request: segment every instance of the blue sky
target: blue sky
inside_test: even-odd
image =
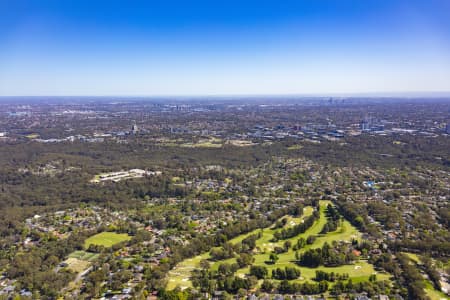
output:
[[[229,95],[252,94],[344,94],[376,92],[450,91],[450,0],[364,0],[202,1],[102,1],[38,0],[34,1],[0,0],[0,95]]]

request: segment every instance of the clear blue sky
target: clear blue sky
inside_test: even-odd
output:
[[[307,0],[248,1],[244,0],[174,1],[125,1],[65,0],[45,1],[0,0],[0,95],[180,95],[243,94],[307,94],[428,91],[450,91],[450,0]]]

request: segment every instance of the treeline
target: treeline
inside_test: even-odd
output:
[[[320,213],[318,209],[313,212],[313,214],[305,219],[304,222],[291,227],[282,229],[274,233],[274,241],[275,241],[292,238],[300,234],[305,232],[313,225],[315,221],[319,219],[320,215]]]
[[[296,279],[300,277],[301,273],[299,269],[294,267],[287,267],[287,265],[284,269],[280,268],[273,269],[272,272],[272,277],[273,279],[284,280],[291,280]]]
[[[334,296],[338,296],[344,293],[362,293],[364,292],[368,294],[368,297],[374,297],[381,294],[389,294],[391,286],[388,281],[377,281],[375,275],[371,275],[368,281],[364,281],[355,283],[350,279],[346,282],[340,280],[336,282],[330,290],[330,294]]]
[[[262,283],[261,290],[267,292],[273,292],[275,291],[282,294],[292,294],[315,295],[329,291],[331,295],[340,295],[344,293],[359,293],[366,292],[371,297],[381,294],[389,294],[391,286],[389,282],[383,281],[376,281],[376,276],[371,276],[370,280],[356,283],[353,283],[351,279],[346,282],[338,280],[330,290],[329,288],[329,283],[324,280],[317,283],[304,283],[290,282],[286,280],[281,281],[278,285],[272,281],[266,280]]]
[[[334,220],[329,219],[326,224],[325,224],[320,232],[320,234],[327,234],[325,233],[336,231],[339,226],[339,220],[334,221]]]
[[[400,283],[407,288],[408,292],[408,299],[413,300],[427,300],[430,298],[426,294],[424,290],[425,285],[423,277],[415,266],[411,261],[406,255],[401,253],[397,253],[396,256],[400,266],[402,270],[402,272],[398,279],[399,279]]]
[[[396,241],[389,243],[389,247],[395,251],[406,251],[419,252],[424,254],[427,253],[431,254],[434,256],[442,257],[446,257],[450,256],[450,241],[441,241],[430,238],[426,238],[422,240],[419,239],[417,240],[404,239],[400,241]]]
[[[247,291],[253,288],[257,285],[258,279],[266,278],[267,274],[267,268],[255,266],[251,267],[250,275],[245,278],[241,278],[232,274],[235,272],[234,267],[219,267],[217,271],[207,269],[197,270],[193,271],[191,279],[194,287],[200,291],[211,294],[216,291],[225,291],[232,294],[236,294],[241,291]],[[317,284],[311,283],[306,283],[302,284],[296,283],[291,283],[285,278],[297,279],[301,272],[295,268],[290,268],[286,269],[275,269],[272,278],[283,280],[278,284],[274,281],[265,279],[261,286],[261,290],[265,292],[270,292],[277,291],[281,293],[319,294],[328,291],[328,284],[325,280]]]
[[[256,240],[262,236],[261,231],[256,234],[252,234],[245,238],[239,243],[234,244],[227,242],[222,246],[218,248],[212,248],[210,251],[211,260],[219,261],[222,260],[234,257],[236,254],[240,254],[239,260],[243,261],[246,259],[242,258],[250,255],[251,251],[256,247]]]
[[[302,283],[290,282],[286,280],[282,280],[276,287],[276,291],[282,294],[298,294],[298,293],[306,295],[312,295],[324,293],[328,290],[329,284],[325,281],[317,283]]]
[[[421,256],[421,260],[423,264],[424,271],[426,272],[434,286],[435,290],[441,290],[442,286],[440,281],[441,277],[435,266],[430,258],[426,256]]]
[[[333,266],[339,266],[352,263],[356,258],[355,254],[338,246],[334,247],[330,246],[326,241],[325,244],[320,248],[310,249],[301,254],[296,253],[297,262],[299,265],[308,267],[315,268],[322,265],[330,267]]]
[[[317,270],[316,273],[315,277],[312,279],[319,282],[324,280],[330,282],[334,282],[340,280],[342,280],[343,281],[348,279],[349,278],[349,274],[347,273],[339,274],[339,273],[320,271],[322,270]]]
[[[237,269],[228,264],[221,264],[216,272],[210,269],[194,270],[192,273],[191,280],[194,287],[198,289],[202,292],[212,293],[215,291],[220,290],[225,291],[229,293],[235,294],[241,289],[247,290],[253,287],[258,283],[256,277],[252,276],[245,278],[243,278],[233,275]]]
[[[268,274],[268,269],[264,266],[253,265],[251,266],[250,267],[249,274],[252,276],[254,276],[258,279],[262,279],[267,278]]]
[[[401,288],[399,290],[401,296],[411,300],[429,300],[424,290],[424,279],[413,262],[404,254],[399,252],[395,253],[395,257],[388,253],[384,253],[375,257],[371,257],[370,262],[376,266],[385,270],[394,276],[396,281]]]
[[[320,233],[325,234],[329,232],[336,231],[340,223],[340,215],[337,209],[336,209],[332,206],[334,205],[328,204],[326,210],[327,222],[322,229]]]
[[[367,219],[367,213],[362,206],[358,205],[354,203],[347,202],[346,203],[344,199],[342,200],[337,202],[338,204],[338,208],[339,212],[343,215],[345,219],[349,220],[349,222],[360,230],[362,231],[366,231],[368,222]]]
[[[210,236],[198,236],[192,239],[188,245],[179,247],[173,246],[172,249],[173,253],[169,258],[169,264],[171,268],[184,259],[196,256],[205,252],[207,252],[213,247],[224,246],[224,252],[219,254],[219,256],[230,257],[234,256],[234,246],[225,242],[241,234],[244,234],[259,228],[267,227],[271,222],[264,218],[260,218],[258,219],[245,221],[241,220],[229,225],[222,230],[215,234]]]
[[[375,275],[368,281],[353,283],[351,279],[346,282],[342,281],[337,281],[330,290],[328,281],[323,281],[316,283],[303,283],[291,282],[284,280],[278,283],[272,280],[266,279],[262,282],[260,291],[270,293],[291,294],[314,295],[322,294],[329,291],[331,295],[337,296],[346,293],[367,293],[370,298],[380,294],[390,294],[390,283],[385,281],[376,281]],[[217,291],[221,291],[224,298],[231,296],[227,293],[238,294],[241,296],[245,296],[248,290],[254,287],[255,281],[251,278],[243,279],[235,276],[230,277],[226,280],[211,281],[207,280],[203,282],[206,286],[201,286],[201,282],[197,282],[194,286],[201,291],[188,289],[183,291],[176,289],[170,291],[164,290],[160,290],[158,294],[158,298],[166,300],[176,300],[197,299],[201,296],[200,292],[212,294]]]

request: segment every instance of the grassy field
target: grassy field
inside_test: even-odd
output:
[[[85,251],[73,251],[69,256],[69,258],[75,258],[77,259],[86,261],[91,262],[97,259],[99,255],[99,254],[87,252]]]
[[[193,148],[220,148],[223,146],[223,142],[222,139],[216,138],[211,138],[209,139],[202,139],[200,140],[196,143],[187,143],[179,144],[180,147]]]
[[[27,138],[32,139],[36,139],[40,137],[41,136],[37,133],[34,133],[26,135]]]
[[[420,259],[418,255],[413,253],[405,252],[402,253],[408,256],[408,257],[416,263],[419,263],[420,261]]]
[[[250,141],[242,140],[229,140],[227,143],[234,146],[241,147],[245,147],[257,145],[257,144]]]
[[[303,148],[303,146],[298,144],[290,146],[289,145],[288,150],[299,150]]]
[[[90,262],[76,258],[70,257],[68,259],[63,262],[68,264],[68,269],[76,273],[79,273],[85,270],[90,266]]]
[[[267,265],[265,262],[269,260],[270,252],[277,246],[282,246],[286,240],[282,240],[277,242],[272,242],[273,235],[277,230],[272,226],[262,229],[258,229],[230,240],[234,244],[240,242],[249,235],[261,232],[263,236],[256,241],[256,248],[257,252],[254,256],[255,261],[253,265],[262,265],[266,266],[270,273],[273,268],[292,266],[298,267],[295,263],[295,252],[291,249],[287,252],[278,255],[279,259],[275,265]],[[311,235],[316,235],[317,238],[313,245],[308,245],[299,252],[312,248],[317,248],[322,247],[325,242],[331,243],[333,241],[350,241],[354,239],[360,239],[361,235],[355,227],[351,225],[348,221],[344,220],[341,225],[336,231],[328,233],[324,235],[319,234],[326,222],[325,210],[330,201],[320,201],[320,211],[321,217],[304,233],[290,239],[293,245],[300,237],[306,238]],[[370,275],[375,274],[379,280],[384,280],[390,277],[386,274],[377,274],[372,265],[363,259],[353,264],[329,268],[325,267],[313,268],[300,267],[301,273],[301,278],[296,281],[303,282],[307,281],[311,282],[315,275],[316,270],[339,273],[348,273],[350,278],[355,282],[363,281],[368,279]],[[167,289],[172,289],[179,285],[182,288],[192,287],[189,279],[191,270],[198,268],[201,260],[210,258],[209,253],[205,253],[194,258],[185,260],[179,264],[169,272]],[[295,218],[287,215],[288,220],[285,227],[291,227],[301,222],[313,213],[313,207],[305,207],[302,218]],[[229,259],[211,263],[211,269],[217,269],[221,263],[232,263],[236,262],[236,258]],[[249,272],[248,268],[244,268],[237,271],[237,275],[244,276]]]
[[[94,245],[98,245],[106,247],[110,247],[121,242],[130,240],[131,238],[129,235],[125,234],[120,234],[112,232],[104,232],[97,234],[87,239],[86,240],[84,244],[85,248],[90,247],[88,246],[92,244]]]

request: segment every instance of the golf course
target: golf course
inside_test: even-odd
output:
[[[348,242],[361,239],[361,233],[346,220],[341,221],[337,230],[324,234],[320,234],[324,226],[327,222],[326,211],[327,205],[332,203],[328,201],[320,201],[320,218],[315,221],[305,232],[288,239],[285,239],[274,242],[274,233],[280,229],[273,225],[263,229],[258,229],[230,240],[230,243],[235,244],[240,242],[247,237],[253,234],[261,233],[261,237],[256,242],[256,246],[253,257],[254,261],[252,265],[257,266],[265,266],[268,270],[270,275],[273,269],[288,267],[295,267],[300,269],[301,273],[301,277],[295,280],[299,282],[312,282],[317,270],[338,273],[347,273],[353,282],[368,280],[370,275],[375,274],[379,280],[388,279],[389,275],[385,274],[377,274],[372,265],[363,259],[359,259],[353,264],[331,267],[320,266],[316,268],[300,267],[295,263],[295,252],[291,247],[287,252],[278,254],[278,260],[273,264],[267,264],[271,252],[277,247],[283,247],[284,242],[289,241],[294,245],[299,238],[306,238],[312,235],[316,236],[315,241],[311,244],[304,247],[297,252],[302,253],[309,249],[322,247],[326,242],[330,245],[333,241],[342,242]],[[217,269],[221,263],[236,263],[236,257],[224,260],[212,261],[209,252],[183,261],[169,272],[167,288],[172,289],[176,287],[184,288],[191,287],[190,277],[193,270],[200,268],[200,262],[203,260],[210,260],[211,269]],[[314,211],[314,207],[308,206],[304,208],[303,216],[299,217],[286,216],[282,218],[287,218],[284,227],[288,228],[300,223],[306,218],[312,215]],[[242,277],[249,273],[249,266],[238,270],[236,274]]]

